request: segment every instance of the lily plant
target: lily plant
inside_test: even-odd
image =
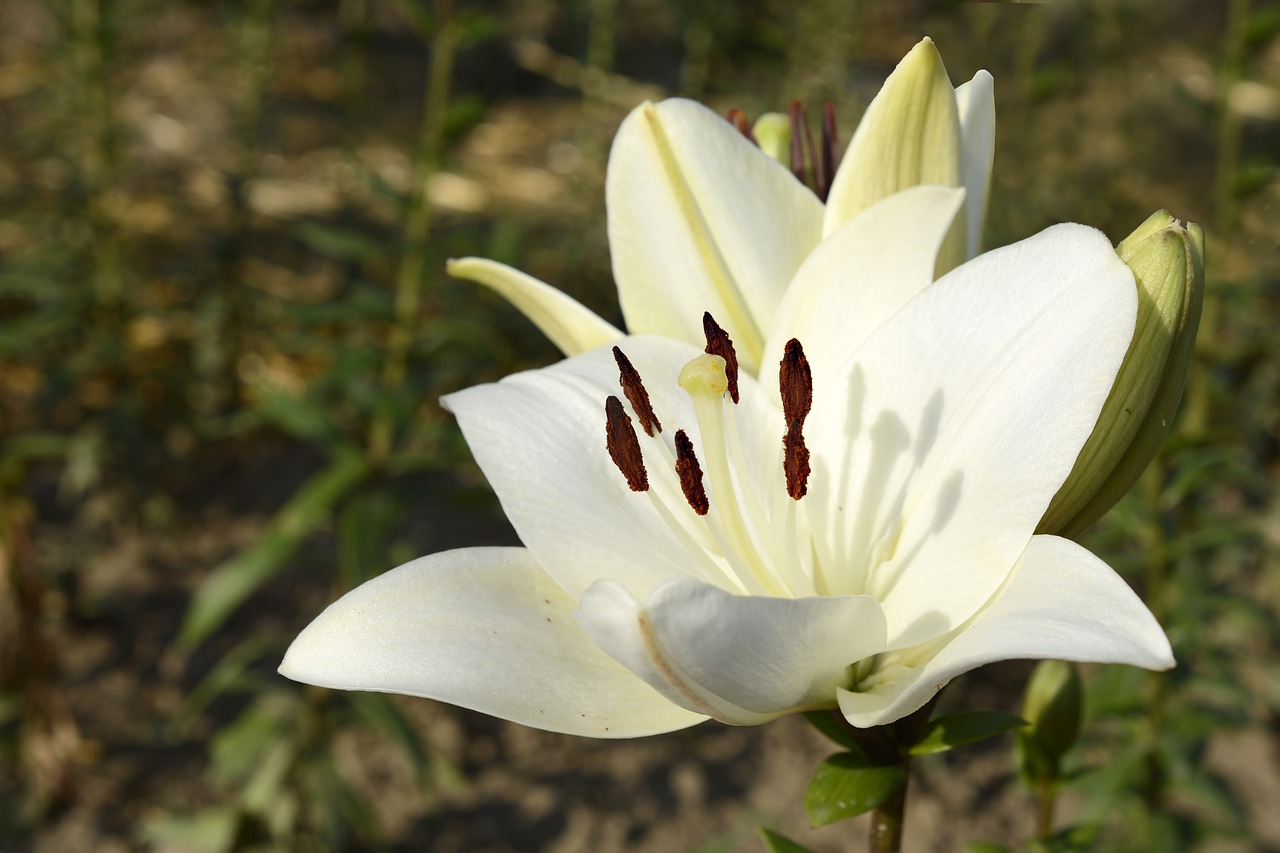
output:
[[[1013,245],[979,255],[992,155],[994,110],[990,74],[953,89],[932,42],[925,38],[897,67],[859,125],[837,169],[832,156],[816,193],[773,156],[786,147],[686,100],[641,105],[622,123],[610,157],[606,190],[613,267],[628,335],[555,288],[507,266],[475,257],[450,262],[450,272],[496,289],[527,315],[568,356],[564,361],[444,397],[525,547],[469,547],[420,558],[366,583],[332,604],[294,640],[279,670],[292,679],[332,688],[394,692],[436,699],[549,731],[608,738],[653,735],[711,720],[751,726],[794,712],[829,712],[857,750],[860,732],[910,730],[951,678],[989,662],[1021,657],[1123,663],[1161,670],[1174,665],[1170,644],[1153,616],[1122,579],[1087,549],[1054,533],[1079,529],[1111,504],[1155,451],[1182,388],[1203,283],[1203,238],[1198,229],[1157,214],[1116,251],[1099,231],[1062,224]],[[905,775],[863,805],[877,808],[875,849],[897,849]],[[873,764],[909,764],[907,750],[866,751]],[[829,120],[824,122],[824,152],[835,144]]]
[[[831,181],[825,202],[786,167],[722,117],[694,101],[674,99],[640,105],[622,123],[611,150],[606,181],[608,235],[622,314],[630,334],[653,334],[697,344],[701,337],[700,313],[710,310],[734,341],[742,366],[753,375],[764,366],[764,347],[783,299],[819,244],[842,229],[859,230],[865,221],[853,222],[872,204],[911,187],[930,186],[914,203],[932,209],[938,197],[953,193],[943,234],[919,233],[913,223],[896,236],[895,249],[909,244],[912,255],[931,257],[930,280],[979,252],[994,148],[994,100],[991,74],[981,70],[968,82],[954,89],[935,45],[926,37],[900,62],[866,111]],[[463,258],[449,263],[450,274],[492,287],[530,318],[566,355],[576,355],[622,338],[623,332],[558,289],[505,265],[480,258]],[[834,147],[834,134],[827,134],[826,144]]]
[[[633,737],[684,728],[709,718],[744,726],[800,711],[835,709],[853,727],[882,726],[922,708],[952,677],[988,662],[1016,657],[1118,662],[1158,669],[1173,665],[1169,642],[1150,612],[1117,574],[1078,543],[1034,531],[1093,428],[1133,335],[1137,300],[1133,275],[1103,235],[1082,225],[1062,225],[964,264],[903,303],[896,288],[933,259],[890,251],[858,276],[812,274],[802,298],[783,298],[762,352],[775,373],[741,371],[738,345],[713,313],[698,312],[706,346],[655,336],[628,336],[555,364],[445,397],[525,548],[465,548],[421,558],[368,582],[331,605],[294,641],[279,670],[290,678],[328,687],[395,692],[438,699],[539,728],[593,737]],[[872,221],[890,235],[919,227],[918,208],[896,196],[873,205]],[[856,229],[835,232],[822,253],[856,255],[871,238]],[[938,195],[928,210],[940,222],[955,200]]]

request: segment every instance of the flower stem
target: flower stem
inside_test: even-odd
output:
[[[427,245],[432,223],[432,211],[426,191],[427,183],[439,164],[444,137],[445,121],[459,36],[453,0],[436,0],[432,22],[434,27],[430,49],[430,69],[418,142],[413,164],[405,224],[404,249],[395,278],[394,321],[390,332],[382,375],[383,393],[389,395],[399,391],[406,379],[408,357],[415,331],[420,325],[421,290],[427,262]],[[386,401],[375,414],[370,427],[368,446],[369,456],[379,464],[390,455],[395,424],[392,405]]]
[[[1056,781],[1052,779],[1044,779],[1039,782],[1036,789],[1036,795],[1038,807],[1037,814],[1037,838],[1047,841],[1052,835],[1056,802],[1057,786]]]
[[[909,781],[910,757],[905,755],[902,760],[902,766],[906,774],[902,785],[873,811],[869,839],[869,848],[872,853],[897,853],[900,849],[904,822],[906,798]]]
[[[910,778],[911,755],[908,750],[916,743],[928,722],[941,694],[938,693],[920,709],[891,724],[863,729],[852,726],[838,708],[831,712],[836,722],[858,745],[872,762],[883,765],[897,765],[903,769],[903,781],[901,786],[874,809],[870,826],[869,849],[872,853],[895,853],[900,850],[905,817],[906,796]]]

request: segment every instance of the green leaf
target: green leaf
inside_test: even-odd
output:
[[[163,815],[145,819],[138,830],[139,838],[151,847],[159,849],[183,850],[187,853],[225,853],[234,849],[235,838],[240,821],[240,815],[237,809],[214,807],[191,816]]]
[[[1008,712],[993,710],[978,710],[961,712],[932,720],[926,726],[919,740],[909,748],[909,753],[916,756],[934,754],[989,738],[1026,724],[1022,718]]]
[[[811,849],[804,846],[780,834],[762,826],[759,831],[768,853],[814,853]]]
[[[389,255],[386,247],[376,240],[367,235],[351,229],[344,229],[313,222],[304,222],[298,226],[295,233],[298,239],[319,253],[338,259],[359,261],[375,259]]]
[[[301,440],[326,445],[333,443],[337,433],[330,419],[328,410],[316,400],[292,395],[272,386],[263,386],[258,389],[259,397],[255,410],[266,422]]]
[[[834,716],[839,710],[825,710],[804,712],[805,719],[823,734],[839,745],[860,756],[866,755],[861,747],[845,728],[841,726]]]
[[[350,692],[346,697],[359,717],[402,750],[413,764],[419,783],[424,785],[429,782],[433,763],[431,754],[413,726],[383,693]]]
[[[385,490],[366,489],[348,499],[338,516],[337,525],[341,577],[344,588],[350,589],[392,567],[388,562],[387,545],[403,513],[400,503]]]
[[[853,817],[875,808],[902,787],[906,779],[906,769],[900,765],[875,765],[852,753],[839,753],[829,758],[821,764],[805,791],[805,807],[813,827],[819,827],[837,821]]]
[[[218,730],[209,741],[209,764],[211,775],[220,784],[240,787],[249,781],[266,755],[294,734],[293,723],[297,704],[282,694],[268,694],[252,704],[234,721]]]
[[[202,680],[187,695],[182,704],[170,718],[168,729],[171,737],[182,738],[186,736],[189,728],[213,701],[228,691],[250,691],[268,684],[265,678],[254,671],[251,667],[254,662],[266,655],[283,653],[285,646],[284,637],[268,635],[252,637],[236,646],[222,657]],[[272,679],[272,684],[278,685],[278,680]]]
[[[200,585],[189,608],[179,636],[179,643],[190,649],[207,639],[253,593],[280,570],[306,537],[316,530],[329,516],[333,506],[370,472],[369,462],[352,451],[338,456],[331,466],[315,475],[303,485],[278,514],[262,537],[254,544],[222,564]]]

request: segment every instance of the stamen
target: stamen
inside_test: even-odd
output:
[[[614,346],[612,350],[615,360],[620,370],[619,381],[626,397],[635,411],[646,434],[650,437],[662,431],[662,427],[653,410],[648,393],[643,384],[639,373],[619,347]]]
[[[684,430],[678,430],[675,436],[675,444],[677,457],[676,472],[679,478],[682,491],[691,508],[700,516],[705,516],[709,510],[709,503],[703,483],[703,473],[692,444]]]
[[[800,112],[800,121],[804,139],[805,156],[809,166],[808,174],[811,180],[808,185],[817,191],[821,184],[822,178],[820,167],[820,160],[815,148],[813,135],[807,119],[807,115],[802,106]]]
[[[803,421],[793,419],[789,424],[787,432],[783,439],[784,451],[784,468],[788,493],[792,499],[798,501],[807,494],[807,480],[811,472],[810,463],[810,454],[805,444],[802,432]]]
[[[725,373],[727,380],[727,387],[731,398],[734,404],[739,403],[738,372],[738,362],[732,341],[729,336],[716,322],[709,312],[704,312],[703,319],[703,328],[707,343],[704,351],[709,354],[720,356],[725,362]]]
[[[624,474],[631,490],[636,492],[647,491],[649,487],[647,473],[644,464],[638,439],[630,418],[626,413],[619,398],[611,395],[606,399],[606,446],[609,454],[616,467]]]
[[[746,138],[750,141],[758,145],[744,111],[738,108],[731,108],[726,115],[727,120]]]
[[[802,128],[806,123],[803,107],[800,102],[792,100],[789,105],[788,112],[791,127],[790,146],[790,166],[794,176],[803,184],[808,185],[806,162],[802,133]]]
[[[819,197],[825,202],[829,194],[841,156],[838,144],[835,107],[832,101],[828,101],[824,104],[822,122],[822,140],[821,165],[818,190]]]
[[[749,525],[743,512],[731,473],[724,393],[729,387],[725,359],[713,352],[696,357],[684,366],[679,375],[679,385],[690,395],[698,425],[711,493],[716,499],[717,513],[709,516],[711,532],[715,536],[725,558],[740,563],[743,570],[750,573],[773,594],[779,594],[787,588],[785,580],[765,561],[763,552],[750,531],[755,530],[758,535],[768,535],[762,519],[754,519]],[[717,529],[716,521],[723,525],[723,531]]]
[[[811,369],[800,342],[793,338],[786,344],[781,362],[779,375],[780,391],[785,421],[789,424],[797,421],[802,425],[812,406],[813,383]]]

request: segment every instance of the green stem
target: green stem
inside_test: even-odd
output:
[[[404,249],[395,279],[394,317],[382,377],[383,392],[388,398],[375,415],[370,428],[368,452],[376,463],[383,463],[390,454],[394,430],[393,412],[388,396],[403,385],[406,376],[408,355],[419,320],[421,289],[427,257],[427,247],[432,221],[427,185],[439,162],[443,143],[445,119],[458,41],[458,30],[453,0],[435,0],[430,71],[418,144],[413,164],[406,220]]]
[[[1037,785],[1037,837],[1042,840],[1048,840],[1052,834],[1056,803],[1057,785],[1055,780],[1049,779],[1043,779]]]
[[[1235,183],[1240,144],[1241,128],[1240,116],[1233,108],[1230,101],[1231,90],[1243,75],[1246,57],[1246,42],[1250,0],[1232,0],[1228,8],[1224,40],[1224,53],[1218,77],[1218,90],[1217,97],[1219,114],[1215,184],[1219,232],[1224,234],[1232,229],[1235,219]]]
[[[78,85],[83,146],[79,158],[87,195],[86,214],[92,247],[94,302],[107,324],[114,326],[120,321],[119,306],[124,296],[123,273],[118,231],[111,210],[111,196],[115,183],[116,152],[110,94],[107,82],[107,39],[104,13],[99,0],[72,0],[70,20]]]
[[[1164,475],[1163,457],[1158,454],[1142,477],[1141,485],[1148,513],[1145,571],[1146,597],[1148,606],[1159,623],[1164,624],[1169,607],[1168,554],[1160,504]],[[1145,760],[1145,779],[1142,788],[1142,797],[1147,807],[1146,815],[1160,814],[1164,807],[1166,772],[1158,744],[1163,725],[1167,695],[1167,675],[1160,672],[1150,672],[1146,674],[1147,686],[1146,718],[1144,724],[1147,749]]]
[[[869,847],[871,853],[895,853],[900,849],[905,817],[906,796],[910,778],[911,757],[908,751],[918,740],[931,715],[941,694],[938,693],[920,709],[891,724],[864,729],[853,727],[838,709],[831,711],[835,720],[859,746],[870,760],[878,764],[901,766],[904,772],[902,785],[874,809],[870,826]]]
[[[905,816],[905,808],[911,760],[909,756],[904,756],[901,761],[905,774],[903,784],[873,811],[870,829],[869,846],[871,853],[896,853],[900,850]]]
[[[219,270],[222,286],[209,295],[216,319],[211,351],[221,354],[209,367],[221,377],[221,388],[210,404],[230,410],[237,407],[242,398],[238,367],[248,346],[249,329],[254,315],[245,284],[245,266],[251,226],[247,189],[250,181],[257,175],[262,157],[261,124],[269,76],[275,0],[249,0],[239,21],[234,53],[237,76],[235,80],[234,164],[225,177],[230,209],[229,221],[221,251]]]

